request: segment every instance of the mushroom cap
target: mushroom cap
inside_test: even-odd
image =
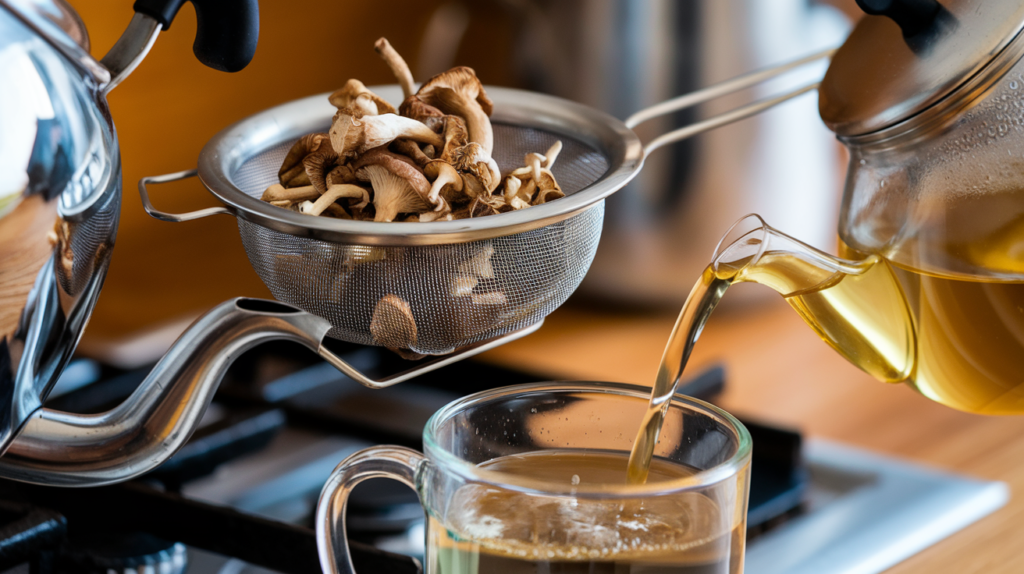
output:
[[[471,142],[480,143],[489,155],[493,148],[493,131],[489,118],[493,110],[493,105],[472,69],[467,67],[457,67],[432,77],[420,89],[416,96],[447,114],[458,115],[465,119]]]
[[[310,133],[298,139],[289,150],[284,159],[278,173],[280,182],[286,184],[305,170],[302,164],[303,159],[308,155],[317,151],[323,146],[324,142],[329,142],[329,134],[323,133]]]
[[[412,347],[416,344],[418,337],[416,322],[409,303],[397,295],[393,294],[387,294],[377,302],[372,315],[370,325],[370,332],[375,342],[383,346],[394,349],[404,349]]]
[[[431,207],[424,195],[419,193],[411,186],[407,180],[379,165],[374,164],[364,167],[356,173],[370,181],[374,191],[373,203],[376,213],[373,221],[384,222],[393,221],[400,213],[419,213],[430,211]]]
[[[341,108],[335,115],[329,132],[331,144],[340,157],[346,161],[362,154],[371,149],[386,145],[399,138],[406,138],[418,142],[439,146],[443,143],[442,138],[423,124],[415,120],[393,114],[383,114],[375,116],[365,116],[353,108]]]
[[[401,159],[401,157],[382,148],[378,148],[364,155],[353,167],[358,178],[370,181],[374,191],[373,203],[376,213],[373,221],[392,221],[399,213],[420,213],[433,209],[427,197],[431,185],[417,168]]]
[[[335,165],[324,179],[327,187],[340,184],[355,184],[358,180],[351,166],[347,165]]]
[[[337,164],[339,157],[329,146],[314,153],[309,154],[302,160],[302,164],[312,186],[321,194],[327,189],[326,177]]]
[[[436,96],[435,92],[440,88],[447,88],[456,92],[466,99],[476,101],[485,114],[489,117],[493,112],[493,103],[486,94],[482,84],[472,68],[464,66],[458,66],[434,76],[422,84],[416,95],[421,97],[425,102],[442,110],[434,101]]]
[[[409,181],[410,185],[418,192],[425,196],[431,185],[417,165],[410,159],[404,156],[390,152],[387,148],[382,146],[368,151],[348,166],[356,176],[360,179],[359,170],[370,165],[380,165]]]
[[[330,103],[339,109],[345,107],[356,107],[368,115],[376,115],[386,113],[396,113],[395,108],[388,102],[371,91],[360,81],[356,79],[349,79],[346,84],[334,92],[329,97]],[[372,107],[366,105],[372,103]]]
[[[420,121],[436,132],[442,127],[445,114],[436,108],[426,103],[421,99],[415,95],[411,95],[400,104],[398,111],[399,115]]]

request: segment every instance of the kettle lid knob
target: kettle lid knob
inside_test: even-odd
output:
[[[965,98],[979,98],[1024,52],[1024,3],[1012,1],[945,0],[941,3],[935,0],[856,0],[866,13],[836,53],[819,89],[819,111],[823,122],[841,138],[851,138],[893,129],[900,130],[920,122],[957,114],[965,108]]]

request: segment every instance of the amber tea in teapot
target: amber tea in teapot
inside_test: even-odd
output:
[[[675,384],[705,321],[733,282],[754,282],[776,290],[826,343],[861,369],[883,382],[908,384],[928,398],[957,409],[980,414],[1024,414],[1024,280],[982,278],[921,271],[877,255],[861,253],[840,242],[841,259],[828,256],[771,228],[755,215],[742,219],[720,244],[712,261],[690,293],[667,345],[647,413],[630,455],[629,482],[643,482],[660,424],[661,405],[674,393]],[[1005,258],[1006,231],[998,238],[963,249],[980,267]],[[1024,241],[1024,228],[1016,241]]]

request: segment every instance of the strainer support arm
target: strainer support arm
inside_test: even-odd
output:
[[[379,379],[372,379],[357,370],[328,349],[322,345],[319,352],[320,356],[340,371],[354,380],[365,386],[376,389],[385,388],[411,379],[502,345],[534,332],[543,324],[543,319],[536,323],[502,336],[461,348],[450,354],[436,357],[411,369]]]

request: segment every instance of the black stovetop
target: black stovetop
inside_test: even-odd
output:
[[[162,561],[181,560],[187,547],[226,556],[273,571],[298,574],[320,573],[311,519],[318,493],[331,468],[347,453],[371,444],[389,443],[421,448],[421,429],[431,414],[452,399],[489,388],[547,379],[542,374],[507,369],[468,359],[393,388],[373,390],[360,386],[301,348],[284,342],[260,346],[242,356],[228,372],[202,425],[186,446],[160,468],[143,477],[123,484],[93,489],[59,489],[0,481],[0,573],[15,568],[41,574],[100,572]],[[350,501],[349,526],[356,569],[365,572],[418,572],[414,559],[379,547],[417,553],[395,542],[415,535],[423,517],[413,492],[394,482],[374,480],[358,486]],[[748,530],[749,540],[799,512],[807,480],[801,456],[801,436],[797,433],[744,420],[754,439]],[[148,373],[148,369],[126,372],[82,361],[74,372],[86,380],[68,382],[75,389],[49,400],[47,407],[79,413],[102,412],[124,399]],[[349,346],[344,358],[373,377],[409,368],[408,363],[381,349]],[[714,367],[685,383],[685,393],[712,401],[725,383],[725,371]]]

